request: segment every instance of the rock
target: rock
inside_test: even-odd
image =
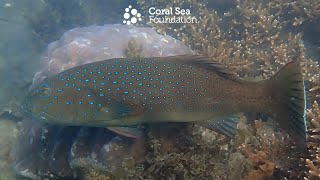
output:
[[[4,119],[0,119],[0,179],[9,179],[13,180],[17,178],[16,177],[14,172],[11,167],[11,163],[14,159],[14,156],[11,156],[10,151],[11,153],[11,150],[15,144],[16,143],[19,132],[19,127],[16,122]]]

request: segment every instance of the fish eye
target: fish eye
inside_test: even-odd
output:
[[[39,88],[39,92],[41,97],[49,97],[51,93],[51,89],[48,84],[41,84]]]

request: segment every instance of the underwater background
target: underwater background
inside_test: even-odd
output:
[[[11,0],[0,0],[0,81],[0,179],[6,180],[25,179],[213,179],[320,179],[319,151],[320,144],[320,109],[319,105],[320,71],[318,63],[320,59],[320,0],[314,0],[161,0],[139,1],[111,0],[29,0],[25,1]],[[45,78],[77,65],[117,57],[143,57],[176,55],[196,53],[205,55],[246,79],[259,80],[271,77],[286,63],[294,59],[300,59],[305,80],[307,97],[308,152],[299,152],[294,143],[270,118],[248,114],[242,116],[238,125],[236,138],[231,140],[222,135],[197,125],[176,123],[151,125],[147,127],[145,142],[136,143],[132,140],[118,135],[104,128],[82,127],[67,127],[35,121],[23,115],[20,110],[20,104],[29,90]],[[197,23],[153,23],[148,20],[150,7],[161,9],[173,7],[190,9],[190,16],[197,18]],[[135,8],[141,15],[141,21],[128,25],[125,16],[126,8]],[[253,124],[245,123],[249,119],[256,119]]]

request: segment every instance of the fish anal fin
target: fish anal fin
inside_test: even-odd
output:
[[[236,115],[230,115],[232,116],[218,117],[211,120],[197,122],[197,124],[225,135],[229,137],[230,138],[234,138],[237,132],[237,124],[239,121],[240,117]]]

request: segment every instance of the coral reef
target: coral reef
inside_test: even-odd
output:
[[[318,62],[320,60],[319,53],[319,20],[320,15],[319,6],[320,2],[308,0],[304,1],[292,0],[281,1],[277,0],[268,1],[238,0],[215,3],[198,0],[186,1],[179,0],[163,1],[139,1],[139,5],[146,11],[151,7],[183,7],[191,9],[191,15],[196,15],[198,23],[182,24],[176,24],[148,23],[160,33],[173,35],[198,53],[207,55],[213,60],[218,61],[236,72],[242,77],[250,77],[267,78],[271,76],[286,63],[292,60],[299,60],[303,69],[307,94],[307,106],[309,107],[319,100],[319,83],[320,70]],[[244,128],[244,132],[239,132],[241,143],[237,143],[252,166],[252,169],[245,172],[244,179],[258,178],[262,179],[279,177],[294,178],[307,176],[316,179],[319,171],[318,164],[318,133],[317,105],[314,104],[314,108],[309,110],[307,119],[310,129],[310,155],[298,151],[295,157],[286,157],[292,152],[297,150],[294,144],[290,141],[282,141],[288,138],[286,134],[279,134],[271,129],[262,134],[258,132],[267,130],[263,122],[257,124],[251,128]],[[305,175],[303,167],[306,163],[310,171]],[[307,159],[305,163],[299,159]],[[218,5],[224,8],[213,7]],[[284,143],[287,146],[279,146]],[[277,153],[272,150],[276,149]]]
[[[93,176],[97,179],[104,177],[115,177],[119,178],[125,176],[130,170],[135,168],[135,164],[140,160],[139,154],[144,156],[144,151],[143,146],[136,147],[130,139],[120,137],[104,128],[72,127],[63,127],[56,125],[50,125],[33,122],[29,120],[24,120],[22,134],[19,139],[18,144],[12,153],[15,157],[14,168],[17,173],[23,177],[27,177],[33,179],[41,179],[46,178],[53,179],[66,178],[73,179],[84,178]]]
[[[215,11],[210,10],[206,2],[200,1],[184,1],[175,0],[171,1],[150,2],[138,1],[142,8],[147,11],[149,7],[160,6],[167,7],[174,6],[190,8],[193,15],[197,15],[199,23],[181,24],[174,24],[148,23],[160,33],[174,35],[193,50],[201,54],[207,55],[213,60],[218,61],[236,72],[243,77],[246,75],[253,76],[262,76],[266,78],[274,74],[278,69],[291,60],[299,59],[302,65],[305,78],[310,84],[310,88],[319,84],[320,69],[317,61],[313,60],[305,54],[306,50],[302,41],[302,32],[296,30],[298,25],[301,29],[310,27],[310,22],[318,21],[319,8],[319,1],[264,1],[242,0],[234,1],[235,6],[231,6],[229,10],[220,15]],[[308,10],[306,7],[313,7]],[[314,97],[310,97],[314,101]],[[300,19],[299,24],[297,19]]]
[[[319,155],[320,149],[320,141],[319,143],[320,137],[320,112],[320,108],[317,102],[315,101],[313,105],[313,108],[308,111],[307,115],[309,120],[309,125],[308,123],[310,137],[309,144],[309,149],[311,156],[310,158],[306,159],[306,165],[308,168],[307,177],[310,179],[319,179],[320,177],[320,163],[319,165],[320,159],[320,153]]]
[[[42,60],[42,70],[34,77],[34,85],[44,78],[58,73],[65,69],[85,63],[115,57],[164,56],[197,52],[205,55],[227,66],[242,77],[253,77],[266,78],[272,75],[288,61],[300,59],[306,81],[308,96],[308,105],[315,104],[308,112],[308,122],[310,129],[309,149],[311,156],[299,152],[287,134],[280,131],[273,120],[260,117],[242,117],[238,127],[237,137],[232,140],[197,125],[183,124],[158,124],[148,127],[145,144],[138,145],[103,128],[69,127],[62,127],[55,125],[44,125],[28,120],[24,122],[20,140],[14,151],[15,158],[15,170],[22,176],[35,179],[40,178],[58,179],[64,178],[77,179],[112,179],[116,178],[147,179],[228,179],[290,179],[307,178],[316,180],[319,176],[319,108],[317,103],[318,97],[320,69],[316,60],[319,57],[306,50],[303,32],[309,27],[316,26],[319,20],[319,1],[306,0],[302,1],[277,0],[269,1],[239,0],[213,3],[209,3],[199,0],[141,1],[139,3],[144,11],[153,6],[161,7],[176,6],[191,8],[191,13],[197,16],[199,23],[193,24],[149,24],[160,33],[173,35],[192,49],[188,49],[180,42],[169,36],[161,36],[149,28],[140,28],[117,25],[93,26],[85,28],[78,28],[67,32],[60,40],[50,44]],[[112,38],[111,33],[120,38]],[[246,124],[246,120],[254,124]],[[214,7],[218,5],[225,8]]]
[[[287,134],[276,130],[278,128],[274,126],[275,123],[269,120],[265,123],[260,120],[254,122],[253,131],[246,133],[251,135],[247,136],[248,140],[238,149],[242,149],[252,167],[244,174],[244,179],[276,179],[285,178],[289,179],[298,178],[304,178],[304,162],[300,159],[306,156],[304,151],[302,151],[294,147],[294,143]],[[290,152],[293,154],[288,154]]]

